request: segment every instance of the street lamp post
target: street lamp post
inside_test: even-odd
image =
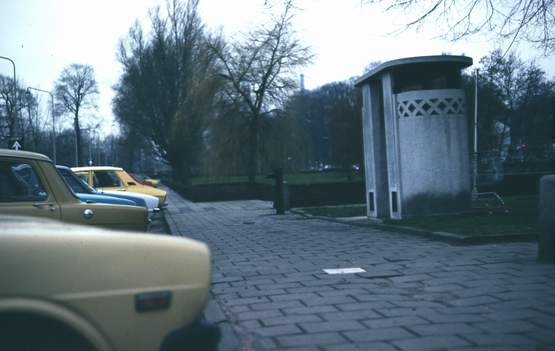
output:
[[[52,129],[52,139],[53,159],[55,165],[57,163],[56,142],[55,118],[54,113],[54,101],[53,94],[49,91],[43,90],[38,88],[28,87],[28,89],[37,91],[49,94],[51,99],[51,107]]]
[[[88,135],[88,149],[89,159],[88,163],[90,167],[91,166],[93,165],[92,155],[93,157],[92,146],[92,134],[99,126],[99,124],[97,124],[97,125],[93,127],[83,128],[82,127],[81,132],[86,132]],[[97,158],[97,162],[99,161]]]
[[[79,167],[79,149],[77,139],[77,133],[75,133],[74,141],[75,151],[75,167]],[[81,131],[82,130],[79,130],[79,134]]]
[[[89,166],[91,166],[93,165],[92,156],[92,141],[91,130],[89,127],[88,131],[89,143]]]
[[[13,68],[13,84],[14,102],[15,122],[16,130],[17,128],[18,124],[18,120],[17,99],[17,88],[16,73],[16,69],[15,62],[11,59],[7,57],[1,56],[0,55],[0,59],[3,59],[8,61],[12,64]],[[12,137],[14,136],[9,135]]]
[[[475,72],[474,89],[474,120],[473,127],[474,131],[473,166],[473,179],[472,198],[476,201],[478,194],[477,184],[478,172],[478,79],[479,71],[477,68]]]

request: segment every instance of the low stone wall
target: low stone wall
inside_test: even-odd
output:
[[[528,174],[508,174],[504,176],[503,181],[490,186],[479,187],[479,192],[496,192],[503,196],[526,195],[538,195],[540,178],[547,173],[530,173]]]
[[[184,197],[193,202],[208,202],[227,201],[242,200],[257,199],[269,201],[273,199],[273,186],[265,184],[234,183],[226,184],[206,184],[190,186],[185,186],[181,184],[173,182],[167,184]]]
[[[334,205],[361,203],[365,203],[365,187],[363,182],[353,182],[351,183],[329,183],[302,185],[288,185],[289,201],[291,207]],[[256,199],[268,201],[273,201],[274,195],[274,186],[267,184],[251,184],[245,183],[223,184],[208,184],[189,186],[185,186],[171,181],[165,183],[173,189],[189,200],[195,202],[209,202],[243,200]]]
[[[359,203],[365,203],[365,186],[363,182],[353,182],[349,183],[331,183],[300,185],[289,185],[290,207],[296,207],[331,205],[337,205]]]

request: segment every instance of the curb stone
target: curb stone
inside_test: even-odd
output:
[[[219,351],[228,351],[241,350],[239,339],[232,325],[224,313],[220,305],[210,294],[209,300],[205,308],[202,318],[206,321],[219,327],[221,332],[221,339],[218,348]],[[163,213],[163,218],[170,230],[170,235],[175,236],[181,236],[177,228],[177,226],[171,215],[166,209]]]
[[[208,302],[204,312],[203,318],[208,322],[219,326],[221,333],[221,338],[220,343],[218,349],[220,351],[226,351],[239,350],[241,349],[240,345],[239,340],[234,330],[232,325],[227,318],[223,312],[218,302],[211,296]]]

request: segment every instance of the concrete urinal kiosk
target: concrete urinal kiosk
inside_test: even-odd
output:
[[[391,218],[398,219],[415,216],[460,212],[469,209],[471,197],[471,178],[465,95],[461,81],[461,70],[473,64],[470,57],[441,55],[409,58],[390,61],[380,65],[359,79],[355,84],[363,90],[363,132],[368,218]]]

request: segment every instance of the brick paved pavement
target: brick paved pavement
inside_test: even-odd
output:
[[[166,211],[166,218],[173,234],[186,236],[206,242],[211,248],[214,262],[212,295],[225,316],[219,317],[231,322],[238,336],[238,342],[226,348],[249,350],[444,350],[555,350],[555,266],[536,262],[536,243],[520,243],[474,246],[455,246],[422,238],[319,220],[311,220],[295,215],[275,216],[269,202],[248,201],[192,204],[169,190],[169,205]],[[343,275],[326,275],[322,268],[362,267],[367,273]]]

